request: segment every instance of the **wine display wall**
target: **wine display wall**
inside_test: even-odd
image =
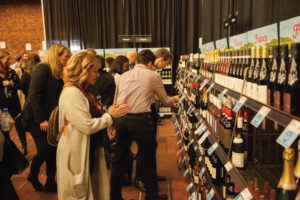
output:
[[[296,143],[299,132],[299,102],[300,87],[299,80],[300,76],[299,72],[300,44],[296,43],[289,48],[285,45],[268,48],[267,46],[255,47],[248,49],[225,51],[213,50],[201,55],[196,54],[191,58],[187,56],[182,56],[177,70],[176,85],[177,91],[181,98],[181,104],[174,110],[173,121],[177,133],[181,135],[182,148],[188,152],[185,156],[187,160],[195,160],[187,166],[192,177],[192,183],[198,182],[198,178],[193,175],[204,167],[212,184],[206,192],[214,188],[214,198],[221,199],[231,199],[239,197],[246,199],[282,199],[287,195],[293,195],[297,193],[297,187],[284,187],[289,184],[293,185],[293,180],[288,180],[283,177],[295,177],[293,170],[283,166],[283,160],[287,158],[282,154],[288,149],[297,150]],[[197,196],[199,190],[195,189],[191,191],[191,197]],[[200,181],[201,188],[210,186]],[[287,181],[280,186],[280,180]],[[295,153],[284,153],[291,155],[295,157]],[[287,138],[288,133],[291,137]]]

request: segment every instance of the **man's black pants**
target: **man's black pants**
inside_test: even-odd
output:
[[[144,182],[147,191],[146,194],[146,200],[154,200],[158,199],[158,190],[156,168],[156,150],[157,144],[155,135],[153,129],[153,122],[150,117],[149,113],[141,113],[139,114],[129,114],[116,120],[116,130],[117,136],[116,153],[112,163],[111,183],[111,189],[110,193],[111,197],[111,200],[118,200],[122,199],[121,190],[122,192],[122,181],[121,181],[124,176],[124,170],[126,166],[126,162],[129,152],[132,139],[137,143],[141,160],[140,161],[140,167],[143,171],[142,177],[141,177]]]

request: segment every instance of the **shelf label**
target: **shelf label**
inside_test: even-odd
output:
[[[194,198],[195,193],[193,193],[189,196],[189,200],[193,200]]]
[[[228,91],[228,89],[224,89],[218,96],[218,98],[220,101],[225,94],[226,96],[226,94]]]
[[[208,150],[208,155],[210,156],[215,150],[216,148],[217,150],[218,144],[216,141]]]
[[[200,136],[206,129],[206,127],[204,123],[201,124],[201,125],[194,133]]]
[[[201,179],[205,171],[205,167],[202,167],[201,171],[199,172],[199,176]]]
[[[258,128],[261,123],[268,114],[269,113],[271,109],[267,107],[263,106],[261,108],[252,120],[251,123],[251,124],[257,128]]]
[[[208,129],[200,139],[199,138],[198,144],[201,145],[208,136],[210,133]]]
[[[182,141],[180,139],[177,143],[178,146]]]
[[[245,189],[238,195],[233,199],[235,200],[249,200],[253,199],[253,198],[248,188]]]
[[[207,92],[208,92],[214,87],[215,83],[212,83],[208,89],[207,88]]]
[[[201,84],[199,90],[200,92],[202,90],[209,81],[210,80],[205,79]]]
[[[193,187],[193,183],[192,182],[186,187],[186,191],[188,191]]]
[[[227,172],[229,172],[233,167],[230,161],[229,161],[224,165]]]
[[[189,170],[187,168],[183,174],[184,177],[188,174]]]
[[[201,120],[197,122],[196,127],[199,127],[201,125],[202,121],[203,120]],[[197,115],[199,113],[196,113],[196,117]]]
[[[188,147],[194,143],[194,139],[193,139],[188,143]]]
[[[247,98],[243,96],[242,96],[240,100],[238,102],[233,109],[234,112],[238,113],[238,112],[244,104],[246,102]]]
[[[206,198],[206,200],[211,200],[215,194],[215,192],[213,188],[212,188],[208,194]]]
[[[294,119],[293,119],[277,139],[276,142],[283,146],[283,147],[288,148],[290,147],[299,135],[300,133],[300,122]]]

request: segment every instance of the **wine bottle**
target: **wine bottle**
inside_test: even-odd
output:
[[[253,88],[252,90],[253,82],[253,73],[255,65],[255,47],[252,47],[251,50],[251,60],[248,72],[247,73],[247,94],[249,97],[253,97]]]
[[[280,48],[280,56],[281,62],[280,60],[280,65],[279,69],[277,82],[275,83],[274,98],[274,104],[275,108],[277,108],[281,110],[283,110],[284,103],[283,100],[284,89],[287,78],[287,74],[288,70],[287,68],[288,62],[288,45],[281,45]]]
[[[300,172],[300,140],[298,140],[298,144],[297,148],[298,154],[297,162],[295,166],[294,174],[297,179],[297,180],[299,184]]]
[[[245,165],[244,164],[244,155],[243,144],[244,142],[240,134],[239,134],[235,137],[234,138],[232,146],[232,163],[235,167],[239,169],[243,169]]]
[[[251,97],[255,99],[259,98],[258,97],[257,92],[257,86],[258,76],[260,71],[261,55],[261,47],[259,46],[255,48],[255,50],[254,59],[252,59],[251,66],[253,61],[254,68],[253,66],[252,79],[251,81],[252,83]]]
[[[224,131],[222,135],[221,136],[221,141],[223,145],[224,149],[224,150],[227,154],[231,141],[232,133],[233,129],[232,112],[232,110],[228,108],[227,109],[227,113],[226,111],[227,117],[227,119],[225,123],[224,124]]]
[[[292,54],[289,71],[287,78],[287,83],[285,88],[284,97],[284,111],[300,117],[300,104],[299,106],[300,98],[300,92],[299,94],[300,88],[300,80],[299,82],[300,76],[300,43],[293,43],[291,49],[291,56]]]
[[[276,194],[276,199],[279,200],[285,200],[294,199],[296,195],[297,184],[296,183],[293,172],[294,172],[294,165],[295,153],[294,149],[290,148],[286,148],[285,150],[284,148],[283,157],[284,163],[283,168],[283,172],[279,182]]]
[[[267,96],[268,98],[267,91],[267,86],[269,77],[269,73],[268,62],[269,62],[268,55],[268,51],[267,46],[263,46],[262,49],[262,58],[260,62],[261,62],[261,67],[258,80],[258,100],[263,103],[266,104],[267,104],[268,101]]]

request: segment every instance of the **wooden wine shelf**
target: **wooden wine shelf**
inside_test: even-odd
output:
[[[214,151],[219,158],[222,164],[225,166],[228,162],[231,163],[232,168],[228,171],[227,169],[227,172],[230,176],[240,192],[244,191],[246,189],[250,192],[247,185],[242,176],[239,172],[234,166],[229,159],[223,149],[219,143],[215,133],[212,128],[207,121],[200,116],[193,104],[188,97],[187,98],[183,92],[180,93],[185,97],[180,96],[182,97],[180,98],[184,98],[188,103],[195,115],[200,122],[205,123],[206,128],[210,133],[207,138],[211,145],[215,144],[216,142],[218,145],[218,149],[217,147]],[[191,128],[187,127],[189,133],[194,135],[194,133],[189,129]],[[178,129],[178,123],[176,128],[176,126],[174,126],[174,127],[177,133]],[[195,141],[193,145],[197,145],[199,144]],[[179,134],[177,134],[179,138],[177,139],[181,139]],[[253,194],[251,198],[248,199],[254,199]],[[198,145],[196,149],[199,149]],[[199,157],[198,152],[197,155]],[[212,182],[210,178],[211,184]],[[184,110],[183,106],[182,109]]]

